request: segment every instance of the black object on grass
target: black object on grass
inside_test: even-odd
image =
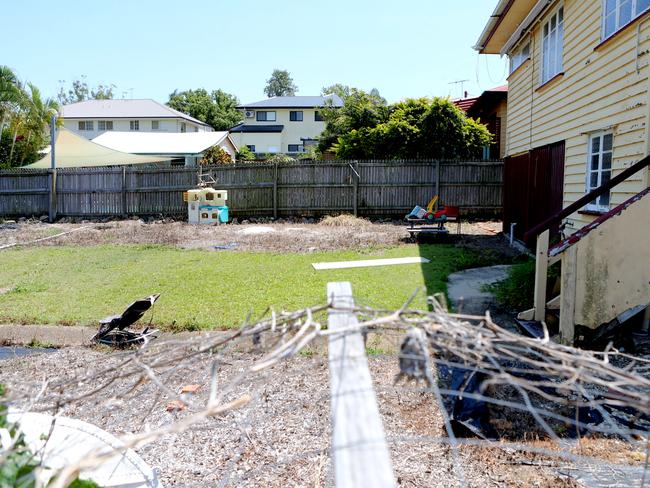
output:
[[[96,342],[117,347],[125,347],[136,344],[141,344],[150,338],[154,338],[158,330],[146,328],[140,332],[135,332],[127,329],[133,324],[139,320],[153,305],[161,294],[154,294],[145,298],[135,301],[127,307],[125,311],[120,315],[110,316],[100,321],[99,332],[91,339]]]

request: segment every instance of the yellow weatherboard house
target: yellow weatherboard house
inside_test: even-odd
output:
[[[231,138],[238,147],[246,146],[253,152],[259,154],[272,154],[276,153],[293,154],[299,154],[305,152],[309,146],[315,146],[321,133],[325,128],[326,124],[322,116],[321,110],[325,107],[340,108],[344,103],[339,96],[333,94],[324,96],[294,96],[272,97],[261,101],[249,103],[238,107],[242,112],[244,122],[230,129]]]
[[[507,55],[510,61],[504,183],[504,230],[529,241],[537,239],[537,257],[534,308],[521,314],[519,319],[543,322],[553,313],[559,313],[559,337],[564,343],[604,339],[628,320],[638,320],[646,310],[642,328],[647,331],[650,320],[650,261],[647,250],[650,225],[650,201],[648,159],[650,148],[650,0],[499,0],[474,48],[484,54]],[[561,294],[547,301],[547,267],[561,260]],[[561,241],[550,246],[554,235]]]
[[[647,154],[650,142],[648,135],[649,110],[650,0],[566,0],[562,1],[500,0],[475,47],[480,53],[507,55],[510,61],[507,126],[505,157],[515,158],[545,147],[556,148],[553,158],[560,160],[562,197],[561,204],[565,207]],[[592,221],[594,217],[622,202],[648,185],[647,168],[565,220],[567,231],[575,230]]]

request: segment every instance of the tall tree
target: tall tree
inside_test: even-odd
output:
[[[350,86],[338,83],[332,85],[323,87],[321,90],[321,95],[324,96],[332,94],[338,95],[341,99],[345,101],[345,100],[351,93],[352,88]]]
[[[264,90],[265,94],[269,97],[284,96],[294,96],[298,89],[298,88],[294,83],[288,71],[284,70],[275,69],[269,79],[267,80],[267,84]]]
[[[57,96],[59,103],[63,105],[89,100],[113,99],[114,95],[114,90],[117,86],[113,84],[106,85],[100,84],[93,88],[89,87],[84,75],[81,79],[77,79],[73,81],[71,86],[67,90],[61,87]]]
[[[51,117],[58,107],[57,103],[51,99],[44,99],[36,86],[30,83],[23,85],[9,68],[0,66],[0,167],[9,167],[32,163],[39,158],[39,153],[49,141],[48,125]]]
[[[448,159],[478,157],[482,148],[491,142],[492,136],[485,126],[467,116],[447,98],[419,99],[406,99],[389,107],[390,114],[387,120],[373,126],[367,125],[357,129],[353,129],[339,137],[333,148],[338,158],[347,159],[362,159],[389,158],[393,159],[420,158],[444,158]]]
[[[367,127],[374,127],[388,119],[389,111],[386,100],[379,96],[375,96],[355,88],[349,88],[349,94],[344,100],[344,105],[340,108],[326,107],[321,111],[327,124],[325,129],[319,137],[319,152],[325,152],[330,150],[339,137],[352,131]]]
[[[241,112],[236,108],[239,103],[237,97],[219,89],[209,92],[201,87],[201,89],[181,91],[176,90],[170,94],[167,104],[170,107],[193,117],[206,123],[217,130],[227,130],[240,122],[242,118]]]

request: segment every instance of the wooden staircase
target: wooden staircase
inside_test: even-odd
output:
[[[559,314],[559,341],[568,344],[589,342],[590,336],[598,336],[604,328],[614,327],[644,309],[646,327],[650,319],[650,243],[647,238],[650,227],[650,187],[643,190],[549,249],[549,228],[637,172],[648,166],[650,161],[647,157],[621,173],[604,185],[596,189],[531,230],[526,237],[537,236],[534,296],[534,307],[517,315],[522,328],[532,335],[541,337],[547,333],[544,327],[548,314]],[[547,301],[547,284],[548,268],[557,262],[561,262],[561,294]]]

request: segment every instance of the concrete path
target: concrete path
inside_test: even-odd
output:
[[[477,314],[481,315],[494,306],[494,296],[483,289],[486,285],[492,284],[505,279],[511,266],[507,265],[499,265],[487,267],[470,269],[448,275],[448,294],[453,306],[458,313]]]
[[[71,326],[33,325],[0,325],[0,344],[9,345],[26,345],[35,342],[55,347],[74,346],[89,344],[90,338],[96,333],[96,329],[91,327]]]

